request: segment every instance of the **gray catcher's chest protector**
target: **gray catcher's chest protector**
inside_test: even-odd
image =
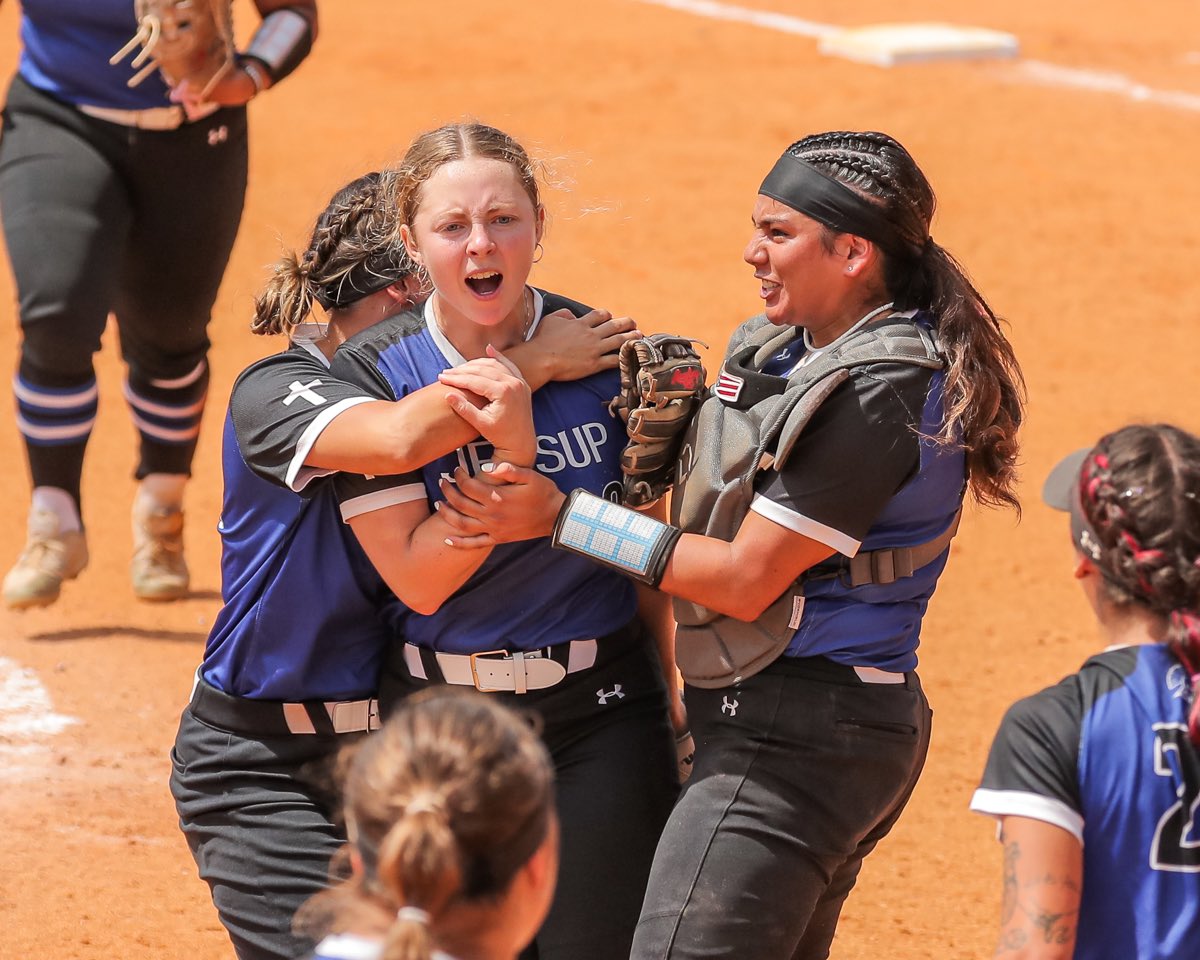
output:
[[[760,316],[747,322],[732,339],[717,385],[703,403],[684,440],[672,508],[672,522],[686,531],[731,542],[748,512],[759,471],[784,466],[799,435],[824,400],[858,368],[888,361],[938,369],[946,364],[933,335],[904,315],[894,315],[865,327],[783,379],[757,373],[765,362],[801,335],[797,327],[776,328]],[[686,600],[674,599],[677,625],[676,660],[686,682],[701,688],[722,688],[759,672],[785,651],[798,625],[803,607],[803,575],[754,622],[743,622]],[[936,545],[937,551],[926,563],[944,551],[953,530],[934,541],[906,552],[906,557],[921,560]]]

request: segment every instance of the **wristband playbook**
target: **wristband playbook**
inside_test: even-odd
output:
[[[683,531],[678,528],[578,488],[568,495],[557,517],[552,536],[552,546],[576,553],[630,576],[653,587],[660,583],[670,556]]]

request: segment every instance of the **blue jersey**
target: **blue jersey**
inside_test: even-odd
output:
[[[496,546],[481,567],[432,615],[407,614],[403,629],[406,641],[443,652],[465,653],[499,649],[532,650],[575,639],[593,638],[608,634],[632,618],[637,602],[631,581],[584,558],[551,550],[548,537]],[[608,371],[573,382],[551,382],[534,393],[532,404],[538,443],[536,468],[565,492],[578,488],[612,496],[620,487],[619,454],[626,441],[624,426],[606,407],[620,385],[616,371]],[[360,384],[386,399],[398,399],[437,380],[438,373],[465,361],[440,332],[428,302],[357,335],[339,350],[331,367],[336,377]],[[431,505],[442,499],[438,481],[460,466],[472,474],[492,457],[491,445],[479,440],[425,466],[421,472],[422,494]],[[566,307],[581,315],[586,307],[536,290],[534,332],[542,313]],[[359,481],[344,475],[336,481],[342,502],[360,501]],[[370,504],[375,510],[389,504],[376,496]],[[400,490],[394,503],[412,498]]]
[[[20,33],[23,44],[17,72],[33,87],[71,104],[123,109],[144,109],[169,105],[167,87],[156,70],[132,89],[126,83],[138,70],[131,66],[132,53],[115,66],[109,64],[109,58],[124,46],[138,30],[133,0],[23,0]]]
[[[1093,657],[1075,674],[1010,708],[994,741],[981,784],[971,801],[971,809],[998,817],[1021,816],[1052,823],[1074,834],[1084,846],[1084,875],[1075,960],[1193,960],[1200,952],[1200,752],[1186,735],[1190,686],[1185,670],[1163,644],[1120,648]]]
[[[215,621],[204,654],[200,675],[213,686],[233,696],[284,701],[361,699],[375,694],[383,652],[394,637],[398,605],[342,520],[329,480],[301,463],[322,429],[349,406],[372,400],[360,389],[331,379],[319,351],[295,347],[244,370],[233,388],[223,439],[224,495],[219,529],[222,540],[222,608]],[[377,477],[372,484],[384,490],[394,481]]]
[[[961,505],[967,482],[964,450],[932,441],[944,423],[944,372],[902,363],[880,363],[857,368],[822,404],[799,437],[783,470],[759,471],[751,510],[825,545],[847,557],[862,551],[918,545],[935,539],[951,525]],[[841,663],[900,672],[916,669],[921,622],[949,552],[892,584],[870,584],[852,588],[838,575],[805,578],[803,616],[785,654],[792,656],[823,656]],[[807,354],[800,336],[762,365],[762,373],[786,377]],[[933,327],[926,314],[907,315],[923,326]]]

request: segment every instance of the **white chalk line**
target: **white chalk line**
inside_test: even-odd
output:
[[[1151,103],[1192,112],[1200,112],[1200,95],[1181,91],[1158,90],[1137,82],[1120,73],[1073,68],[1035,60],[1019,61],[1014,67],[1025,79],[1050,86],[1068,87],[1082,90],[1116,95],[1135,102]]]
[[[744,8],[711,0],[637,0],[644,3],[665,7],[712,19],[725,20],[759,26],[779,32],[804,36],[818,39],[827,35],[840,32],[840,27],[808,21],[788,15]]]
[[[0,657],[0,757],[7,758],[31,757],[46,752],[44,740],[79,722],[77,718],[55,713],[50,697],[33,670],[22,666],[8,658]],[[0,771],[0,777],[13,772],[6,764]]]
[[[1151,88],[1119,73],[1068,67],[1035,60],[1022,60],[1005,67],[1014,74],[1013,79],[1044,85],[1118,96],[1137,103],[1146,103],[1193,112],[1200,112],[1200,94]],[[840,32],[842,27],[810,21],[785,14],[755,10],[713,0],[634,0],[641,3],[663,7],[706,18],[741,23],[789,34],[818,39]]]

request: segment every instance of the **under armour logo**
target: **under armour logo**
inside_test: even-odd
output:
[[[723,702],[721,708],[721,712],[724,714],[728,713],[731,717],[735,716],[740,702],[736,699],[731,702],[727,697],[723,697]]]
[[[207,141],[209,146],[212,147],[227,141],[229,136],[228,126],[224,125],[207,130]]]
[[[622,684],[617,683],[611,691],[605,692],[602,688],[596,691],[599,705],[606,705],[608,700],[613,697],[619,699],[623,699],[625,695],[622,691]]]
[[[319,386],[323,383],[318,379],[313,379],[309,384],[303,384],[298,381],[292,382],[289,387],[290,393],[283,401],[284,406],[290,406],[293,401],[301,397],[316,407],[326,402],[325,398],[314,392],[313,388]]]

